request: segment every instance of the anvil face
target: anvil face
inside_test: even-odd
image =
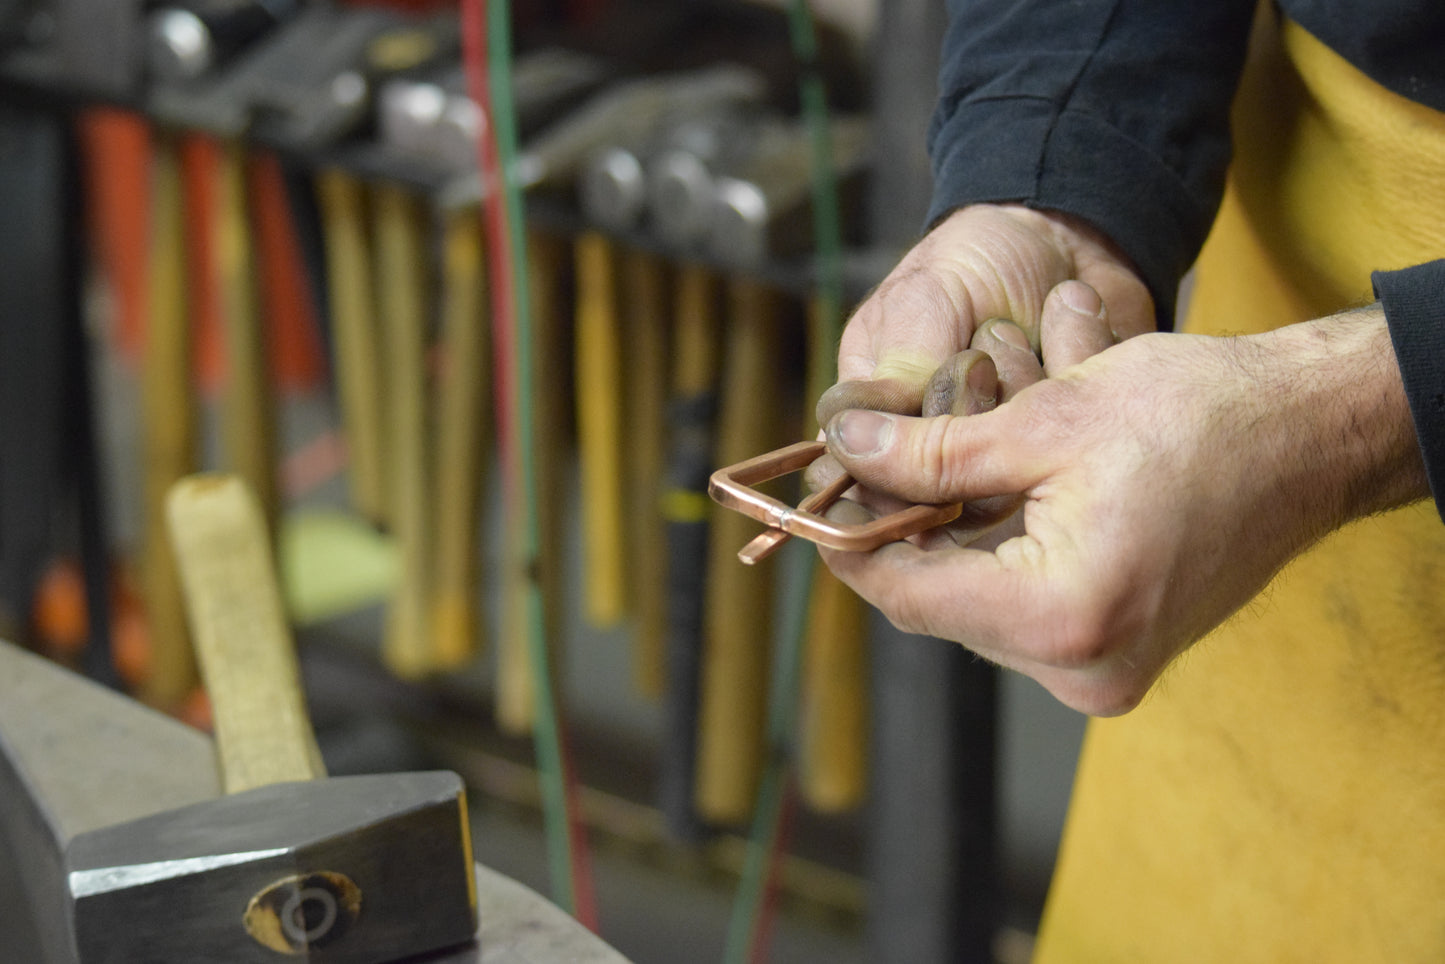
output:
[[[466,942],[475,933],[475,896],[464,789],[457,775],[440,771],[337,778],[267,786],[75,837],[66,853],[74,932],[80,964],[175,964],[211,961],[264,964],[292,958],[334,964],[378,964]],[[271,920],[279,946],[272,950],[248,932],[248,916]]]

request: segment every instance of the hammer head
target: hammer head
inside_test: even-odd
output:
[[[67,850],[66,862],[77,956],[80,963],[141,961],[158,964],[204,961],[274,963],[285,956],[330,964],[379,964],[470,941],[476,931],[476,899],[464,787],[450,771],[333,778],[302,783],[275,784],[76,836]]]

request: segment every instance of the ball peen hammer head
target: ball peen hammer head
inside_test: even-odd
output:
[[[77,836],[67,849],[66,864],[78,962],[132,962],[167,964],[222,961],[240,964],[304,960],[327,964],[382,964],[471,941],[476,931],[476,897],[464,789],[456,774],[439,771],[346,777],[270,785]]]

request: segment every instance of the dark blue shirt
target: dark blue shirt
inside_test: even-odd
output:
[[[950,19],[940,73],[940,100],[928,135],[936,183],[930,223],[956,207],[982,201],[1013,201],[1075,213],[1104,231],[1132,257],[1160,307],[1161,326],[1169,326],[1176,285],[1195,259],[1217,211],[1230,154],[1229,109],[1244,59],[1255,2],[1246,0],[949,0]],[[1430,107],[1445,111],[1445,0],[1281,0],[1283,12],[1382,85]],[[1142,196],[1148,204],[1127,203]]]
[[[1131,257],[1155,298],[1161,328],[1171,327],[1177,284],[1196,258],[1218,210],[1230,155],[1229,110],[1243,64],[1256,0],[949,0],[950,21],[940,70],[940,98],[928,136],[936,183],[929,223],[967,203],[1012,201],[1076,214],[1106,233]],[[1278,0],[1279,10],[1385,88],[1436,110],[1445,111],[1445,0]],[[1435,500],[1445,518],[1445,260],[1373,277],[1385,310]]]

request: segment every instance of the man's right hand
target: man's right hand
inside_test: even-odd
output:
[[[1091,714],[1116,714],[1135,706],[1173,658],[1254,596],[1287,561],[1321,535],[1352,519],[1425,496],[1429,488],[1383,314],[1378,306],[1237,339],[1154,333],[1119,344],[1028,388],[994,411],[967,417],[914,418],[859,409],[839,413],[826,428],[831,452],[860,484],[910,502],[956,502],[1023,493],[1022,531],[987,550],[925,539],[893,543],[870,552],[821,552],[832,571],[900,627],[953,640],[1037,680],[1064,703]],[[843,522],[865,521],[865,509],[844,501],[829,514]]]

